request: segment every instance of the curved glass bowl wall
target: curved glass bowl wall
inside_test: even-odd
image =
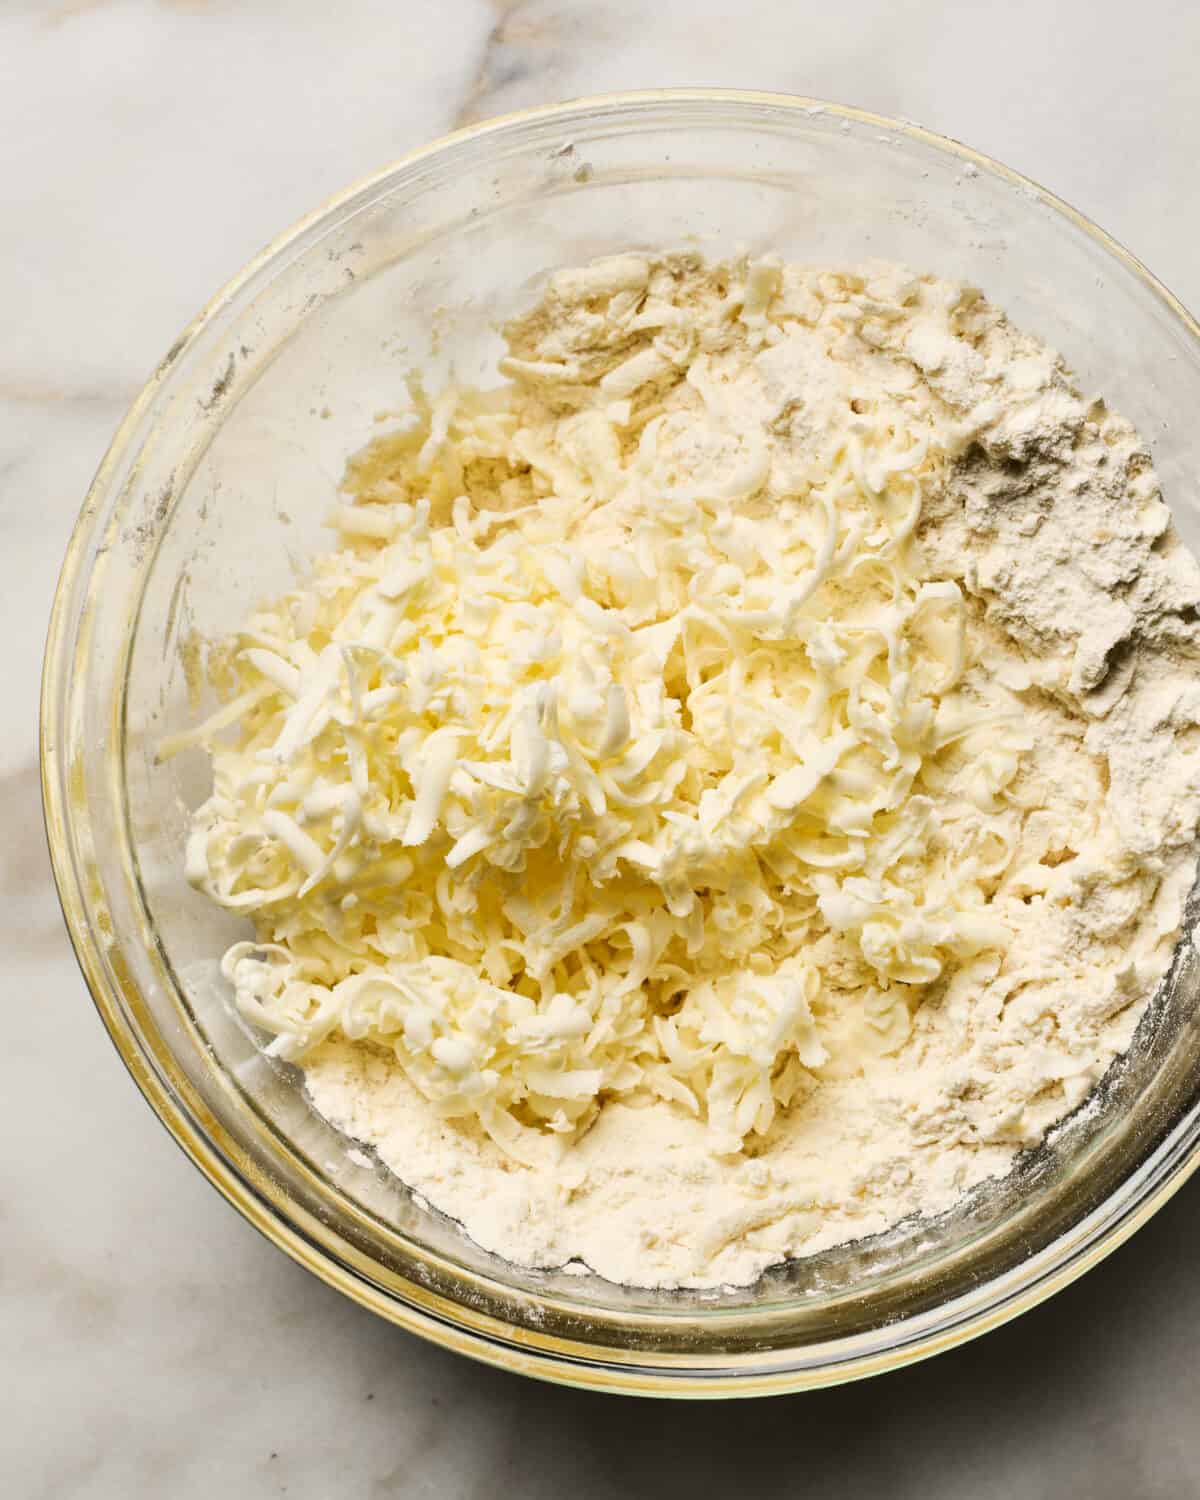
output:
[[[89,495],[63,571],[47,651],[43,716],[44,782],[52,852],[65,912],[95,1000],[131,1072],[178,1141],[246,1217],[303,1263],[375,1311],[445,1344],[512,1368],[591,1386],[676,1394],[746,1394],[820,1384],[890,1367],[976,1333],[1045,1295],[1130,1232],[1193,1166],[1197,1139],[1197,975],[1189,942],[1127,1060],[1058,1139],[950,1216],[773,1270],[754,1288],[710,1295],[622,1290],[598,1279],[516,1269],[474,1247],[453,1223],[423,1207],[311,1111],[291,1069],[266,1061],[229,1009],[217,959],[242,928],[187,887],[182,872],[187,813],[207,794],[206,757],[194,751],[160,765],[155,744],[196,720],[181,648],[192,633],[222,634],[258,599],[284,589],[331,536],[322,528],[346,457],[407,403],[407,375],[491,382],[502,319],[528,302],[548,270],[628,248],[694,247],[712,256],[740,249],[843,265],[876,256],[978,284],[1017,321],[1063,351],[1086,387],[1099,388],[1150,440],[1169,501],[1186,538],[1200,540],[1195,478],[1200,471],[1200,340],[1189,316],[1121,249],[1040,189],[948,141],[872,116],[772,95],[671,92],[595,100],[491,122],[422,151],[344,194],[276,242],[211,304],[172,349],[121,428]]]

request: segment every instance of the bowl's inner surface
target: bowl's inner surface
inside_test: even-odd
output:
[[[626,248],[693,245],[714,256],[744,246],[794,260],[845,265],[876,257],[976,283],[1018,323],[1062,351],[1086,388],[1100,389],[1149,441],[1181,533],[1194,546],[1200,534],[1193,489],[1200,373],[1187,330],[1144,282],[1088,233],[1023,187],[926,142],[827,112],[676,100],[656,110],[597,109],[566,126],[536,119],[399,170],[348,200],[266,266],[209,322],[171,369],[142,425],[96,559],[88,638],[78,662],[91,854],[139,999],[132,1018],[157,1066],[208,1132],[237,1142],[237,1166],[270,1198],[282,1193],[306,1233],[387,1286],[417,1281],[499,1319],[590,1343],[663,1350],[796,1348],[878,1331],[992,1280],[1070,1231],[1129,1177],[1195,1102],[1197,962],[1188,941],[1127,1056],[1058,1136],[941,1221],[913,1225],[770,1271],[757,1286],[714,1294],[634,1292],[588,1277],[512,1268],[481,1251],[313,1113],[290,1070],[267,1061],[230,1009],[217,961],[242,927],[185,885],[182,856],[188,814],[207,793],[207,758],[197,750],[158,764],[158,739],[192,724],[205,705],[190,698],[181,649],[193,633],[218,636],[236,625],[255,601],[285,589],[332,537],[322,529],[347,455],[377,433],[376,414],[405,410],[407,375],[491,384],[499,342],[495,328],[551,269]]]

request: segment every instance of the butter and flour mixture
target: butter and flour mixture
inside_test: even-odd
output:
[[[947,1208],[1082,1101],[1129,1038],[1170,959],[1195,868],[1200,807],[1200,570],[1172,531],[1146,448],[1125,420],[1077,390],[1059,359],[971,289],[881,265],[846,271],[679,255],[619,257],[551,276],[539,304],[508,327],[498,389],[413,392],[413,414],[349,462],[333,549],[288,597],[262,604],[208,659],[225,706],[190,737],[211,751],[214,793],[193,817],[188,878],[256,929],[223,960],[239,1006],[277,1055],[300,1063],[315,1106],[488,1249],[524,1265],[582,1263],[612,1280],[646,1286],[746,1284],[768,1265]]]

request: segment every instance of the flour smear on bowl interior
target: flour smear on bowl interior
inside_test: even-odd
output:
[[[252,920],[256,935],[224,956],[237,1004],[274,1055],[300,1063],[314,1105],[492,1252],[523,1265],[585,1264],[610,1280],[642,1286],[747,1284],[769,1265],[947,1208],[1078,1106],[1124,1046],[1169,963],[1195,867],[1200,806],[1200,571],[1172,530],[1146,447],[1125,420],[1076,387],[1060,359],[970,288],[882,264],[847,270],[633,253],[552,275],[538,304],[509,325],[496,389],[412,390],[408,417],[348,462],[332,548],[287,597],[263,603],[227,640],[205,643],[207,673],[225,705],[206,725],[162,748],[202,743],[212,755],[213,795],[194,815],[186,873],[215,902]]]

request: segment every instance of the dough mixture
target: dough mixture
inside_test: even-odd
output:
[[[522,1265],[581,1264],[614,1281],[644,1286],[748,1284],[768,1265],[946,1209],[1079,1105],[1128,1041],[1171,957],[1195,868],[1200,807],[1200,570],[1172,531],[1146,447],[1126,421],[1077,389],[1059,358],[971,289],[882,264],[846,271],[684,254],[618,257],[553,275],[536,307],[509,325],[497,390],[412,391],[412,412],[348,463],[334,550],[298,586],[206,652],[223,708],[184,742],[209,748],[215,789],[193,818],[188,878],[256,929],[223,960],[239,1008],[279,1057],[299,1062],[314,1105],[486,1248]]]

